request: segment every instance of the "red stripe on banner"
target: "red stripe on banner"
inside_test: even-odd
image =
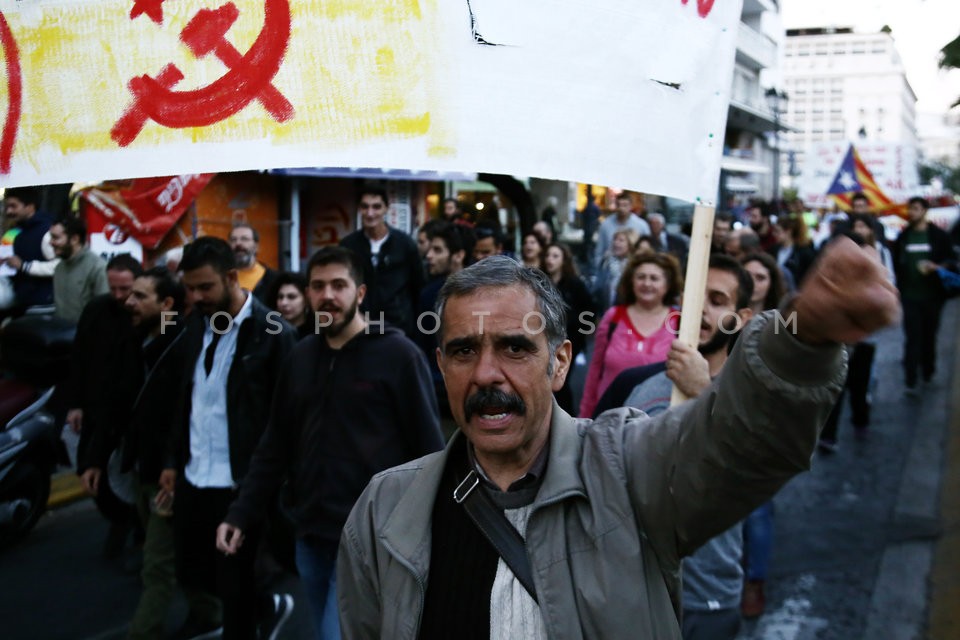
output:
[[[0,43],[4,52],[7,77],[8,103],[8,109],[2,132],[0,136],[0,173],[6,174],[10,173],[13,153],[20,120],[22,105],[22,77],[18,46],[4,15],[0,11]]]

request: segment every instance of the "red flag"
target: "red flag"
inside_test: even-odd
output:
[[[137,240],[147,249],[155,249],[187,210],[202,189],[208,184],[215,174],[190,174],[184,175],[136,179],[124,183],[120,189],[103,186],[82,191],[81,197],[107,220]]]

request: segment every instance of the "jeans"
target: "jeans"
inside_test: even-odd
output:
[[[683,640],[733,640],[738,634],[741,624],[741,615],[739,608],[708,611],[693,610],[683,609],[683,615],[682,636]]]
[[[298,538],[296,542],[296,565],[303,586],[306,592],[316,640],[339,640],[340,635],[336,589],[336,561],[338,544],[334,542],[328,543],[312,541]]]
[[[745,561],[745,571],[747,580],[754,581],[765,580],[772,548],[774,525],[774,507],[772,501],[768,501],[759,507],[747,517],[743,525]]]

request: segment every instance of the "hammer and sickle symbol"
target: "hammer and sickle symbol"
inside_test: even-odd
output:
[[[294,107],[272,83],[285,56],[291,31],[289,0],[265,0],[265,18],[262,30],[246,54],[241,55],[226,38],[227,33],[240,14],[235,4],[229,2],[215,10],[201,8],[182,30],[180,39],[196,58],[200,58],[212,53],[228,68],[228,72],[214,82],[194,90],[178,91],[171,90],[184,76],[174,64],[167,64],[155,78],[146,75],[132,78],[127,85],[135,99],[111,129],[111,138],[121,147],[129,145],[138,135],[149,119],[168,128],[179,128],[207,126],[232,116],[254,100],[258,100],[276,122],[283,122],[293,117]]]

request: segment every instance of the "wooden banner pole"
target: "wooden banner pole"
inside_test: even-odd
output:
[[[714,222],[715,207],[696,204],[694,211],[690,246],[687,262],[678,339],[695,349],[698,345],[702,317],[703,301],[706,283]],[[671,407],[687,400],[686,396],[674,385],[671,398]]]

